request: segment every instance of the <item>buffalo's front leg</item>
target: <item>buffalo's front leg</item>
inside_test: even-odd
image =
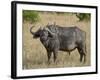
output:
[[[55,51],[53,52],[54,56],[54,63],[57,63],[57,51]]]
[[[47,54],[48,60],[48,64],[50,64],[50,59],[52,52],[48,51]]]

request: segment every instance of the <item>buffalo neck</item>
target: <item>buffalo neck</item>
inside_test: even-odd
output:
[[[49,47],[48,46],[49,39],[47,38],[48,39],[44,39],[40,38],[40,40],[45,47]]]

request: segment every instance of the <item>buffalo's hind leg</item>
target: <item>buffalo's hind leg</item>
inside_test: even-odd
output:
[[[83,50],[84,60],[84,64],[86,61],[86,52],[85,48],[81,49]]]
[[[85,42],[82,46],[82,53],[84,57],[84,64],[86,61],[86,52],[87,54],[86,48],[86,46]]]
[[[80,62],[82,62],[83,56],[82,50],[78,48],[78,51],[80,55]]]
[[[78,48],[78,51],[80,55],[80,61],[81,63],[84,56],[84,64],[86,61],[86,55],[84,49],[85,48]]]

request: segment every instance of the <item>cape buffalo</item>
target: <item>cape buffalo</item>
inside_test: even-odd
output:
[[[73,27],[64,27],[54,24],[50,25],[46,25],[46,26],[45,28],[41,28],[39,29],[35,32],[32,31],[32,29],[33,27],[30,28],[30,31],[33,36],[33,38],[40,38],[40,40],[46,49],[47,51],[48,61],[50,64],[50,59],[52,52],[54,56],[54,63],[56,60],[58,51],[60,50],[62,51],[66,51],[70,53],[72,51],[77,48],[80,55],[80,62],[82,62],[84,56],[84,63],[86,60],[86,33],[82,30],[75,26]]]

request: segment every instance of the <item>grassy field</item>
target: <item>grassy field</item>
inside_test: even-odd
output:
[[[90,21],[83,21],[79,22],[77,17],[75,15],[69,14],[59,14],[59,15],[55,13],[39,13],[39,15],[41,19],[40,21],[35,24],[30,24],[30,23],[26,21],[27,22],[23,22],[23,51],[22,49],[23,53],[23,59],[22,57],[23,65],[23,69],[29,69],[44,68],[48,68],[69,67],[75,67],[90,66],[91,64],[90,58],[91,54],[90,49],[90,30],[91,28]],[[78,52],[77,49],[71,52],[71,55],[68,54],[68,52],[65,52],[59,51],[57,61],[58,61],[57,64],[54,64],[53,59],[53,55],[51,58],[51,63],[49,66],[47,63],[47,55],[46,51],[44,47],[40,41],[39,39],[33,39],[33,37],[30,32],[30,30],[29,32],[31,26],[33,25],[35,26],[33,30],[34,32],[39,29],[40,25],[41,27],[45,27],[46,23],[47,25],[49,21],[49,23],[56,22],[56,24],[63,26],[78,26],[78,27],[86,32],[87,37],[86,41],[87,51],[86,57],[87,59],[86,63],[80,63],[79,59],[80,57]]]

